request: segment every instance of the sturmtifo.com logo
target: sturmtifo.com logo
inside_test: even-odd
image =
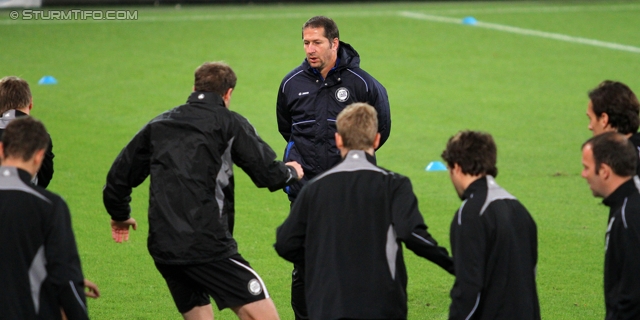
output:
[[[12,20],[95,20],[138,20],[138,10],[82,10],[78,9],[60,10],[38,10],[26,9],[24,10],[12,10],[9,15]]]

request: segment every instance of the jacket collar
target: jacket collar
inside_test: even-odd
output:
[[[33,185],[32,181],[31,183],[32,178],[30,173],[23,169],[11,166],[0,166],[0,173],[1,171],[3,176],[18,175],[21,181],[22,180],[25,184],[29,185]]]
[[[636,181],[637,177],[635,177],[630,179],[622,184],[611,194],[602,201],[605,205],[613,209],[618,206],[622,204],[625,198],[634,193],[639,193],[638,189],[636,186]]]
[[[484,177],[479,178],[470,184],[466,189],[461,197],[462,200],[466,200],[466,199],[470,198],[471,194],[475,193],[475,192],[483,189],[487,189],[487,176],[482,176]]]
[[[349,150],[348,152],[343,159],[343,161],[347,160],[348,159],[365,159],[369,162],[374,165],[377,165],[375,156],[373,156],[369,154],[363,150]]]
[[[222,98],[219,94],[212,92],[205,92],[195,91],[190,94],[187,100],[187,104],[193,104],[211,106],[218,106],[225,107],[225,104]]]

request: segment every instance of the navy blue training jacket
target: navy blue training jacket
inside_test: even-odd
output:
[[[391,127],[390,109],[386,89],[375,79],[359,67],[360,57],[352,46],[341,41],[339,45],[337,66],[328,73],[327,78],[323,79],[320,73],[309,65],[306,58],[301,65],[290,72],[283,79],[278,92],[277,105],[277,117],[279,132],[288,143],[283,157],[285,161],[297,161],[302,165],[305,175],[302,180],[286,188],[290,200],[294,200],[303,185],[309,180],[340,162],[341,158],[335,143],[336,121],[337,115],[347,106],[356,102],[367,102],[377,110],[379,131],[381,135],[380,147],[388,139]]]

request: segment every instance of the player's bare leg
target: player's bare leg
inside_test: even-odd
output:
[[[182,314],[184,319],[187,320],[213,320],[214,316],[211,304],[207,304],[209,305],[201,306],[197,306],[193,308],[187,312]]]
[[[275,306],[273,302],[270,298],[257,301],[241,306],[233,308],[232,309],[237,315],[241,320],[280,320]]]

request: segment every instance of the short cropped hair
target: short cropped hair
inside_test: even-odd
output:
[[[29,116],[25,117],[21,117],[10,122],[5,129],[2,136],[2,141],[4,152],[4,157],[7,158],[19,159],[20,158],[24,161],[28,161],[33,158],[34,154],[40,150],[47,150],[50,139],[45,127],[41,122]]]
[[[206,92],[213,92],[223,96],[231,87],[231,89],[235,88],[237,80],[236,75],[230,66],[223,62],[206,62],[196,69],[195,74],[195,82],[194,87],[195,91]]]
[[[598,174],[601,164],[607,164],[616,175],[623,177],[631,176],[635,175],[638,159],[638,155],[632,142],[623,135],[616,132],[607,132],[593,137],[588,140],[581,146],[583,150],[587,145],[591,145],[595,162],[595,173]]]
[[[599,119],[603,113],[607,113],[610,126],[620,133],[625,134],[636,133],[640,124],[639,111],[640,113],[640,103],[638,99],[631,89],[623,83],[609,80],[605,80],[595,88],[587,93],[592,103],[594,113]]]
[[[377,112],[373,107],[366,103],[353,103],[348,106],[339,113],[336,121],[337,131],[342,139],[344,147],[350,150],[366,150],[373,147],[378,127]]]
[[[497,158],[497,147],[491,135],[487,133],[467,130],[459,132],[448,140],[446,147],[441,156],[447,163],[450,168],[453,168],[455,164],[458,164],[464,174],[473,175],[490,175],[496,178],[498,171],[496,166]]]
[[[308,20],[303,24],[302,31],[308,28],[320,28],[320,27],[324,28],[324,36],[330,40],[330,44],[333,39],[338,38],[339,40],[339,31],[336,23],[332,19],[325,16],[314,16]]]
[[[13,76],[8,76],[0,79],[0,114],[13,109],[21,109],[27,107],[31,102],[32,95],[28,83],[23,79]]]

